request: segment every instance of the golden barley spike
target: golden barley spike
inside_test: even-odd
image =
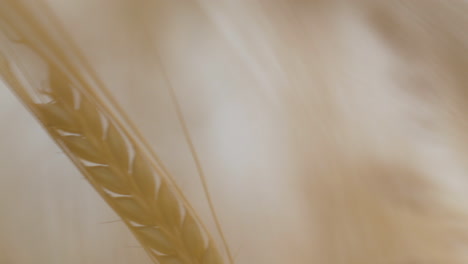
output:
[[[1,3],[0,10],[6,10],[9,15],[0,11],[0,28],[4,42],[0,48],[0,76],[11,89],[40,122],[55,142],[59,145],[97,191],[122,219],[154,261],[161,264],[219,264],[224,262],[207,231],[201,225],[193,210],[177,190],[165,171],[147,157],[131,135],[100,100],[93,93],[87,82],[53,43],[44,31],[40,31],[39,27],[25,10],[20,8],[20,4],[9,1]],[[28,48],[47,65],[48,74],[47,83],[40,86],[32,84],[25,73],[27,71],[20,62],[14,59],[14,48],[17,44]],[[11,11],[21,18],[18,26],[10,21]],[[14,29],[16,40],[9,35],[11,29]],[[24,32],[25,27],[32,32]],[[5,25],[9,26],[7,31]]]

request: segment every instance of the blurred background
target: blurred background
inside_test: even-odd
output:
[[[143,0],[17,0],[46,22],[43,10],[49,7],[112,94],[168,168],[203,220],[218,238],[202,187],[168,92],[169,86],[175,91],[206,173],[210,193],[236,263],[241,264],[311,263],[336,264],[468,263],[467,130],[468,10],[467,1],[422,1],[218,0],[151,1]],[[0,264],[152,263],[117,217],[100,198],[7,87],[0,84]],[[11,4],[11,0],[0,0],[0,8]]]

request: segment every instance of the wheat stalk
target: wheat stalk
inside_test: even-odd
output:
[[[186,263],[203,264],[217,264],[223,261],[207,231],[201,227],[198,219],[191,208],[176,190],[174,184],[163,171],[149,160],[132,137],[99,99],[89,93],[89,84],[73,75],[73,71],[69,66],[60,64],[48,56],[22,33],[21,41],[9,39],[13,42],[25,44],[33,50],[48,65],[48,84],[43,87],[29,87],[13,69],[11,60],[0,54],[0,74],[7,84],[39,120],[55,142],[59,145],[97,191],[122,219],[155,262],[163,264],[182,264]]]

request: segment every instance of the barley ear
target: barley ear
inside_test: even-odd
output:
[[[166,264],[219,264],[224,263],[208,232],[201,224],[190,205],[181,196],[169,175],[147,156],[137,143],[135,138],[119,121],[102,101],[92,93],[94,88],[81,75],[80,71],[71,64],[57,46],[50,46],[54,43],[44,32],[37,30],[37,21],[14,1],[6,1],[0,7],[0,19],[10,17],[1,11],[5,4],[10,12],[16,12],[15,19],[21,20],[22,28],[16,28],[16,34],[24,38],[23,44],[36,54],[48,66],[47,85],[40,86],[30,85],[35,82],[26,82],[28,68],[21,64],[17,64],[11,55],[18,44],[13,40],[0,44],[0,75],[9,87],[35,116],[51,137],[63,150],[100,195],[116,212],[156,263]],[[29,25],[29,29],[36,32],[31,35],[23,32],[24,25]],[[11,28],[15,28],[15,21],[5,19]]]

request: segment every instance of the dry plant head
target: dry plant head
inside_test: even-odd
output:
[[[331,264],[462,264],[468,262],[468,145],[467,137],[468,1],[302,0],[198,0],[169,1],[132,0],[0,0],[0,75],[6,85],[30,111],[108,205],[122,220],[155,264],[210,264],[227,263],[250,264],[310,263]]]

